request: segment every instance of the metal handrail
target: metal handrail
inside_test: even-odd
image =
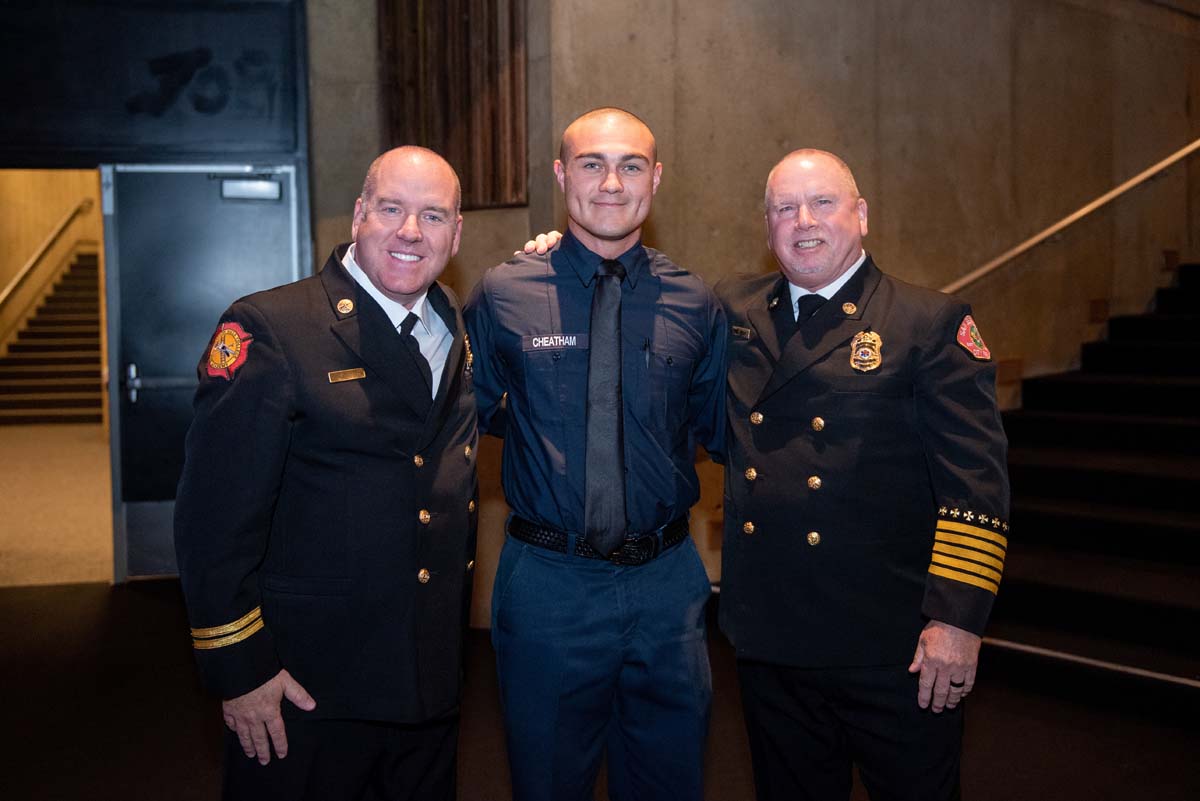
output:
[[[942,288],[942,292],[955,293],[985,277],[1010,261],[1030,250],[1084,217],[1102,207],[1136,186],[1144,182],[1200,149],[1200,138],[1138,174],[1027,240]]]
[[[94,205],[93,200],[89,198],[84,198],[70,211],[61,219],[51,232],[21,269],[0,293],[0,309],[4,306],[5,302],[14,294],[33,271],[36,266],[45,256],[77,216],[88,213]]]

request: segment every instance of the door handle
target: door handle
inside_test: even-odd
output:
[[[140,390],[176,389],[190,389],[196,387],[197,379],[193,377],[142,377],[139,373],[139,369],[136,363],[131,363],[126,366],[125,376],[122,382],[122,388],[126,393],[130,404],[136,404]]]

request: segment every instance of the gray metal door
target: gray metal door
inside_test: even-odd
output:
[[[102,165],[108,311],[109,390],[111,423],[115,579],[176,573],[171,523],[175,493],[182,466],[184,437],[192,416],[191,402],[196,386],[196,365],[214,333],[219,314],[239,296],[300,278],[301,234],[298,217],[294,166],[204,165]],[[218,498],[213,513],[220,514]]]

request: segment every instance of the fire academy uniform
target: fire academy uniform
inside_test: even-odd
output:
[[[206,683],[225,699],[256,689],[284,667],[313,696],[318,706],[308,714],[284,701],[284,716],[416,723],[455,713],[459,701],[462,630],[468,610],[476,535],[476,416],[471,374],[472,358],[457,299],[437,282],[428,289],[427,308],[441,316],[453,339],[435,396],[414,355],[381,307],[349,274],[341,262],[343,245],[317,276],[240,299],[222,316],[217,335],[199,365],[200,382],[176,507],[176,546],[197,660]]]
[[[909,285],[881,273],[869,257],[811,318],[796,326],[787,282],[779,273],[723,281],[717,288],[730,322],[727,413],[729,424],[720,622],[743,662],[811,669],[908,665],[924,626],[931,618],[981,635],[998,589],[1007,545],[1009,502],[1005,439],[994,395],[995,367],[965,304],[950,296]],[[917,711],[915,676],[901,702]]]

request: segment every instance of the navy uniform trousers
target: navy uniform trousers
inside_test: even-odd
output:
[[[623,566],[573,555],[574,543],[562,554],[509,538],[503,549],[494,586],[492,632],[505,709],[514,801],[590,801],[602,754],[607,745],[609,796],[614,801],[685,799],[699,801],[702,797],[702,758],[709,717],[711,681],[705,634],[705,606],[712,589],[691,538],[640,566]]]

